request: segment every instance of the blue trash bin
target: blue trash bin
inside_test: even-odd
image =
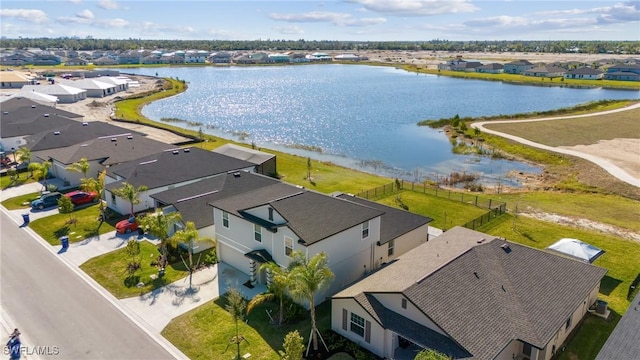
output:
[[[60,239],[62,246],[63,249],[67,249],[69,246],[69,237],[67,236],[62,236]]]
[[[28,224],[30,221],[30,217],[28,213],[24,213],[26,214],[22,214],[24,224]]]

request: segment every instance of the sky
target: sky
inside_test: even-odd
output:
[[[0,36],[8,38],[65,37],[112,39],[229,40],[300,40],[377,41],[427,41],[436,39],[455,41],[494,40],[640,40],[640,1],[582,0],[493,0],[285,0],[281,1],[263,0],[191,1],[171,0],[39,0],[1,0],[0,5]]]

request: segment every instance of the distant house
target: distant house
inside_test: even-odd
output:
[[[116,93],[117,87],[113,83],[109,83],[98,80],[101,78],[95,78],[93,79],[67,80],[59,80],[59,83],[62,84],[85,90],[87,97],[101,98],[107,96],[112,95]]]
[[[114,85],[115,87],[116,92],[119,92],[128,90],[129,86],[129,82],[122,78],[119,78],[115,76],[101,76],[103,77],[98,77],[97,80],[98,81],[109,84]]]
[[[476,71],[480,73],[490,73],[494,74],[503,73],[504,71],[504,66],[503,64],[495,63],[489,63],[491,64],[486,64],[476,68]]]
[[[26,85],[32,84],[33,82],[29,77],[22,73],[17,71],[0,71],[0,81],[1,85],[0,88],[5,89],[19,89]]]
[[[332,57],[329,54],[325,53],[316,52],[311,54],[306,55],[306,58],[313,62],[322,61],[320,62],[327,61],[332,61]]]
[[[476,72],[477,69],[482,66],[482,63],[474,61],[460,61],[455,64],[450,65],[450,70],[453,71],[474,72]]]
[[[603,77],[607,80],[637,81],[640,81],[640,64],[616,64],[609,67]]]
[[[87,96],[87,91],[83,89],[61,84],[53,84],[51,85],[27,85],[23,87],[23,91],[33,91],[49,95],[56,96],[58,99],[59,103],[73,103],[85,99]]]
[[[207,52],[201,50],[195,51],[197,50],[190,50],[185,53],[184,58],[184,62],[187,63],[205,63],[206,61],[207,56]]]
[[[515,359],[550,360],[560,349],[597,299],[601,282],[607,270],[586,263],[525,246],[461,227],[456,227],[411,250],[381,269],[333,296],[332,305],[331,326],[333,330],[383,358],[394,358],[397,349],[411,345],[415,349],[432,349],[456,359]]]
[[[209,61],[210,63],[221,64],[229,64],[231,61],[232,55],[228,52],[221,51],[221,52],[212,53],[209,57]]]
[[[85,66],[89,63],[87,60],[80,58],[71,58],[64,62],[65,66]]]
[[[604,75],[602,71],[600,70],[587,67],[582,67],[567,71],[564,75],[564,79],[578,79],[595,80],[602,79]]]
[[[543,77],[551,77],[549,78],[557,77],[561,77],[567,71],[564,69],[547,65],[542,65],[526,70],[524,70],[522,74],[526,76]]]
[[[107,169],[106,188],[106,196],[107,206],[118,213],[127,214],[130,210],[130,204],[125,200],[117,197],[112,193],[113,189],[121,187],[124,182],[128,183],[136,187],[143,185],[149,188],[141,196],[141,203],[135,206],[134,211],[137,212],[149,209],[154,206],[154,201],[150,196],[156,193],[186,185],[203,179],[221,175],[229,172],[240,171],[253,171],[253,164],[245,161],[197,148],[174,148],[169,150],[158,152],[138,159],[112,166]]]
[[[278,53],[276,54],[270,54],[268,55],[269,59],[273,61],[275,63],[289,63],[290,61],[290,56],[287,54]]]
[[[16,98],[23,98],[32,100],[40,104],[53,107],[57,104],[58,98],[54,96],[39,93],[31,91],[32,92],[26,91],[20,91],[7,96],[0,97],[0,103]]]
[[[22,66],[26,65],[33,64],[33,56],[21,53],[16,53],[0,57],[0,64],[7,66]]]
[[[521,59],[504,64],[504,73],[513,74],[521,74],[525,71],[534,68],[535,66],[534,64],[526,60]]]
[[[306,58],[306,55],[302,53],[295,53],[290,55],[292,63],[301,63],[310,62],[310,59]]]
[[[116,65],[119,63],[118,60],[112,57],[104,56],[101,57],[94,60],[93,59],[93,64],[96,65],[105,66],[112,65]]]
[[[334,60],[337,61],[361,61],[367,59],[358,55],[350,53],[346,53],[348,54],[339,54],[335,56],[334,55]]]
[[[229,143],[215,149],[212,151],[214,152],[249,162],[255,165],[254,172],[264,175],[273,176],[277,174],[276,156],[272,154],[249,148],[236,145]]]
[[[38,54],[34,56],[33,61],[33,65],[58,65],[62,63],[62,59],[58,56],[54,54]]]
[[[117,60],[118,58],[118,64],[140,64],[141,62],[142,56],[139,54],[135,52],[126,52],[128,53],[123,53],[118,55]]]

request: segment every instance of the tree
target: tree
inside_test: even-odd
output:
[[[144,185],[141,185],[136,188],[131,184],[124,182],[121,187],[113,190],[113,194],[119,197],[126,199],[131,205],[130,215],[134,217],[134,206],[141,202],[140,197],[140,193],[144,192],[144,191],[148,190],[148,187]]]
[[[328,265],[328,258],[326,253],[322,252],[309,259],[302,253],[295,250],[292,254],[291,274],[292,280],[290,291],[291,296],[295,299],[308,301],[310,310],[311,320],[311,332],[310,337],[312,341],[314,351],[318,351],[318,345],[317,336],[319,332],[316,325],[315,312],[315,296],[318,292],[327,288],[333,280],[335,276]],[[307,347],[307,356],[310,349]]]
[[[98,194],[99,201],[100,217],[100,225],[105,220],[103,199],[104,195],[105,185],[106,170],[104,170],[99,173],[97,178],[83,178],[81,181],[81,189],[87,192],[94,192]]]
[[[299,333],[297,329],[293,331],[288,333],[285,337],[283,345],[284,351],[279,351],[282,360],[302,360],[303,358],[304,346],[302,337]]]
[[[430,350],[423,350],[418,353],[415,357],[414,360],[449,360],[453,359],[449,356],[441,353],[434,350],[428,349]]]
[[[36,181],[44,180],[43,185],[43,189],[46,189],[47,182],[46,181],[51,165],[50,161],[46,160],[41,163],[33,162],[29,163],[28,168],[31,172]]]
[[[127,254],[132,258],[127,267],[128,274],[132,275],[140,266],[140,262],[136,260],[136,256],[140,255],[140,244],[135,238],[131,238],[127,243],[125,250]]]
[[[279,306],[278,325],[282,325],[284,318],[284,300],[287,295],[288,290],[292,282],[292,279],[290,269],[281,267],[273,261],[268,263],[263,263],[260,267],[260,271],[266,271],[271,280],[268,286],[268,291],[264,293],[258,294],[250,301],[247,307],[247,314],[251,312],[254,308],[265,301],[270,301],[274,299],[279,299]]]
[[[309,156],[307,159],[307,180],[310,181],[311,181],[311,172],[312,166],[311,159]]]
[[[69,214],[70,219],[68,223],[74,223],[72,216],[73,208],[74,210],[74,205],[71,200],[71,199],[65,196],[61,196],[58,200],[59,212],[63,214]]]
[[[15,155],[17,156],[17,160],[21,162],[21,163],[25,163],[29,164],[31,160],[32,156],[31,151],[29,148],[25,147],[20,147],[22,148],[17,149]]]
[[[71,171],[78,172],[83,174],[83,179],[87,179],[87,173],[89,172],[90,168],[90,164],[87,159],[88,158],[81,158],[80,162],[75,162],[68,166],[66,169]]]
[[[236,335],[231,339],[230,344],[232,343],[236,344],[237,348],[237,360],[241,359],[240,352],[240,343],[245,340],[243,336],[239,334],[238,322],[244,318],[244,312],[246,308],[246,301],[240,292],[236,287],[230,287],[227,293],[227,302],[226,309],[232,317],[235,323],[235,331]]]
[[[146,216],[140,217],[137,220],[142,228],[146,229],[152,235],[158,238],[160,242],[162,255],[161,267],[164,268],[167,263],[167,242],[175,240],[169,236],[169,234],[171,225],[181,220],[181,213],[175,212],[164,214],[162,210],[158,209],[155,213]]]
[[[193,257],[193,242],[201,240],[199,234],[195,226],[194,222],[189,221],[185,223],[185,228],[177,231],[171,238],[168,242],[175,243],[184,243],[188,245],[188,265],[186,264],[189,270],[189,289],[192,285],[192,275],[194,270]]]

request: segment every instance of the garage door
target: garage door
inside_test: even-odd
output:
[[[249,258],[245,257],[243,253],[237,250],[222,242],[219,242],[218,251],[218,257],[220,262],[223,262],[239,270],[248,275],[250,274],[249,264],[250,260]]]

